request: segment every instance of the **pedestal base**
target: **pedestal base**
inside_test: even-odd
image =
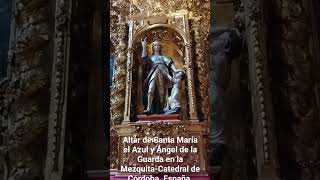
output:
[[[174,121],[178,122],[180,121],[179,118],[179,114],[168,115],[164,115],[162,114],[160,115],[139,115],[137,116],[138,120],[138,122],[176,122]]]

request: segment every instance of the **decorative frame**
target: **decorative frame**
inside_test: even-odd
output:
[[[130,114],[131,96],[132,86],[131,88],[132,80],[132,75],[133,53],[132,49],[133,43],[138,39],[139,35],[150,29],[158,27],[163,27],[170,28],[174,30],[183,38],[185,49],[185,60],[187,71],[187,80],[189,103],[189,118],[191,121],[198,122],[197,110],[195,104],[195,98],[194,81],[192,65],[191,56],[192,58],[191,49],[191,45],[189,27],[188,21],[189,23],[188,11],[182,10],[176,13],[164,14],[158,14],[151,16],[137,16],[137,15],[129,17],[129,35],[127,57],[127,70],[125,102],[124,118],[123,123],[130,123]]]

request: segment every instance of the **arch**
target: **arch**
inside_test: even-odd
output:
[[[187,34],[178,28],[174,26],[165,24],[156,24],[149,26],[142,29],[135,33],[135,34],[132,39],[131,44],[129,44],[130,49],[134,43],[137,39],[139,37],[145,32],[152,29],[160,27],[164,27],[169,28],[177,32],[183,40],[185,45],[188,43],[186,35]]]
[[[187,67],[186,72],[187,70],[187,77],[189,77],[187,81],[189,105],[189,119],[195,122],[200,122],[197,115],[197,111],[195,107],[195,91],[193,85],[193,71],[191,67],[191,62],[192,52],[190,44],[190,39],[188,22],[185,25],[185,31],[184,31],[173,25],[167,24],[154,24],[143,28],[137,31],[133,35],[132,29],[129,29],[129,38],[127,58],[127,70],[126,93],[126,99],[125,104],[124,119],[122,124],[130,123],[131,113],[131,102],[132,94],[131,90],[132,90],[131,86],[132,80],[133,55],[133,49],[136,42],[140,42],[139,38],[145,33],[150,30],[157,28],[164,28],[172,31],[177,34],[178,37],[184,52],[184,59]],[[133,19],[131,19],[130,25],[133,29]]]
[[[138,115],[139,114],[143,114],[143,110],[146,108],[143,101],[143,83],[144,79],[146,78],[144,73],[149,71],[144,68],[147,67],[148,69],[148,65],[143,65],[143,62],[138,60],[141,56],[140,51],[140,46],[136,46],[140,43],[140,37],[146,33],[150,32],[149,36],[150,35],[159,28],[161,30],[166,30],[165,35],[165,41],[158,40],[161,42],[162,51],[163,55],[165,55],[170,58],[178,69],[182,69],[184,65],[185,44],[182,36],[176,30],[172,28],[168,28],[160,25],[161,26],[154,26],[151,28],[146,28],[136,33],[135,39],[136,40],[132,41],[130,55],[131,53],[131,60],[132,66],[131,71],[133,79],[132,78],[131,86],[138,83],[137,90],[130,92],[134,94],[131,98],[135,100],[130,102],[135,104],[130,104],[131,108],[132,106],[130,114]],[[175,42],[166,42],[172,38],[172,33],[174,33],[174,36],[179,36],[178,41]],[[147,54],[151,55],[151,45],[149,44],[147,48],[148,53]],[[187,108],[183,106],[183,110],[187,115]],[[180,45],[175,44],[178,42]],[[141,97],[140,99],[136,97]],[[187,104],[186,102],[182,104]]]

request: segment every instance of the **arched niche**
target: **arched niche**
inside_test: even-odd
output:
[[[135,37],[132,42],[132,56],[133,62],[132,66],[131,99],[131,108],[130,113],[132,121],[135,119],[136,115],[143,114],[143,110],[145,109],[145,105],[143,101],[143,82],[148,74],[150,68],[146,62],[141,58],[141,53],[142,49],[141,44],[141,39],[147,37],[148,46],[147,47],[148,55],[152,55],[152,50],[151,43],[158,39],[161,45],[161,53],[165,56],[170,58],[174,63],[177,69],[182,69],[185,64],[185,44],[184,39],[178,31],[173,28],[159,25],[151,28],[147,28],[139,32]],[[184,119],[188,119],[188,109],[187,104],[188,102],[187,81],[184,81],[182,86],[181,95],[182,107],[180,115]]]
[[[177,59],[182,59],[186,69],[187,78],[186,82],[187,86],[187,98],[185,105],[188,106],[188,110],[182,107],[182,111],[188,111],[188,113],[183,113],[188,115],[188,117],[184,115],[183,119],[188,119],[196,122],[200,121],[198,119],[195,102],[195,93],[193,79],[193,70],[191,60],[192,55],[191,52],[188,11],[182,11],[178,13],[147,16],[130,16],[129,25],[127,61],[125,105],[124,118],[123,123],[129,123],[136,114],[130,114],[134,112],[140,112],[143,108],[139,105],[139,109],[136,111],[135,107],[142,102],[135,101],[136,96],[140,95],[138,88],[134,89],[132,85],[140,87],[137,82],[143,81],[136,78],[137,74],[142,73],[143,70],[135,67],[142,67],[137,63],[142,61],[138,60],[141,55],[141,39],[146,36],[149,40],[149,43],[156,39],[160,41],[164,48],[168,47],[166,52],[172,55],[179,54]],[[182,53],[184,58],[180,58]]]

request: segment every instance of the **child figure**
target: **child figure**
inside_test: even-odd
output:
[[[169,96],[167,101],[166,108],[163,110],[165,114],[177,114],[180,112],[181,108],[180,102],[180,98],[181,92],[180,94],[182,81],[183,80],[186,78],[186,75],[184,71],[181,70],[175,73],[174,73],[173,77],[169,76],[168,78],[173,84],[173,85],[170,96]]]

